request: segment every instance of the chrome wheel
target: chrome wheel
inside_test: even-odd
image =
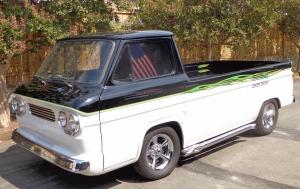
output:
[[[276,119],[276,109],[274,104],[272,103],[267,104],[264,108],[262,118],[262,125],[267,129],[268,129],[274,126]]]
[[[167,166],[171,159],[174,152],[174,147],[173,143],[171,139],[168,135],[164,134],[158,134],[154,136],[153,136],[150,141],[147,147],[147,152],[146,156],[147,160],[147,164],[154,170],[161,170],[165,168]]]

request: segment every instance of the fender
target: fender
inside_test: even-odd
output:
[[[179,112],[175,114],[171,115],[165,115],[162,117],[158,119],[152,121],[148,123],[148,124],[145,128],[141,138],[140,139],[139,146],[136,158],[136,162],[139,159],[143,143],[145,136],[148,132],[156,127],[167,125],[171,127],[173,126],[168,123],[175,123],[180,126],[179,127],[181,131],[182,134],[181,138],[182,147],[184,147],[184,138],[185,140],[184,131],[185,127],[183,126],[184,124],[184,119],[186,119],[186,113],[184,110],[183,112]]]

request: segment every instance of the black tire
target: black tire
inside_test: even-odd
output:
[[[154,180],[162,178],[167,176],[173,171],[177,164],[179,159],[181,147],[179,138],[175,130],[170,127],[163,127],[154,130],[146,134],[139,159],[134,165],[134,168],[138,174],[145,178],[150,180]],[[155,151],[150,149],[154,149],[154,140],[158,141],[158,145],[161,139],[162,143],[163,143],[164,136],[167,140],[165,141],[171,140],[171,142],[168,142],[167,147],[162,147],[156,152],[162,154],[172,150],[165,150],[171,148],[171,143],[173,147],[173,151],[170,156],[168,160],[159,157],[155,157],[156,161],[154,161]],[[154,169],[149,163],[153,156],[152,162],[156,162],[155,165],[161,162],[165,167],[158,170],[154,165]],[[157,136],[157,138],[154,137]]]
[[[270,134],[275,128],[277,123],[278,117],[278,104],[276,100],[270,100],[263,103],[258,116],[256,122],[255,134],[259,136],[264,136]],[[267,121],[266,110],[267,112],[268,107],[271,107],[272,111],[274,111],[274,115],[269,117],[271,121]],[[269,123],[273,122],[272,123],[272,124]]]

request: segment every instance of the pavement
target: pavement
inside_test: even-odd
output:
[[[156,188],[173,189],[218,188],[242,189],[245,188],[265,189],[274,188],[300,188],[300,82],[300,78],[294,81],[295,87],[296,103],[281,109],[277,127],[272,134],[262,137],[255,137],[250,133],[246,133],[219,144],[192,158],[181,160],[178,166],[171,175],[163,179],[155,181],[145,181],[134,172],[130,166],[118,170],[101,176],[88,177],[74,174],[65,171],[41,159],[17,146],[11,141],[0,141],[0,188],[8,189],[13,188],[27,189],[28,188],[38,189],[45,188],[104,188],[127,189],[152,189]]]

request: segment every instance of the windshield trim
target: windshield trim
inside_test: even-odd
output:
[[[107,67],[111,62],[113,58],[113,54],[116,48],[116,42],[115,40],[105,39],[66,39],[64,40],[58,40],[55,45],[60,44],[71,42],[91,41],[96,42],[100,41],[104,41],[112,44],[112,47],[109,53],[108,54],[107,61],[104,63],[103,68],[98,79],[93,82],[85,82],[72,80],[68,80],[68,82],[70,82],[73,84],[77,84],[94,85],[98,85],[103,82],[103,80],[105,76],[105,71]],[[46,78],[35,73],[34,76],[39,77],[44,79],[42,80],[48,81],[52,79],[50,78]]]

